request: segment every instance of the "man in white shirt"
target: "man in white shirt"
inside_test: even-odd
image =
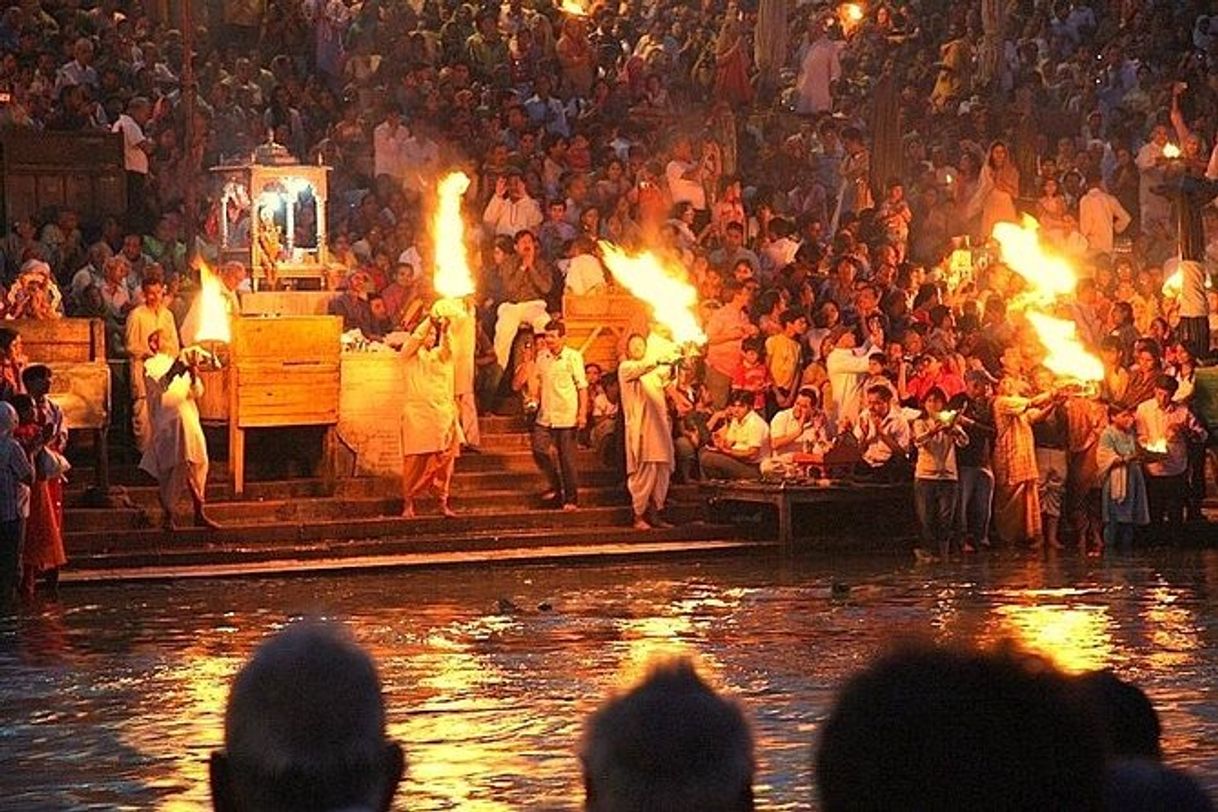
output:
[[[712,445],[701,450],[699,463],[703,477],[709,479],[758,479],[761,474],[761,465],[771,454],[770,429],[763,417],[757,414],[752,407],[754,396],[751,392],[736,390],[730,394],[726,410],[728,421],[712,435]]]
[[[1155,381],[1154,398],[1138,405],[1135,416],[1138,445],[1152,452],[1152,458],[1144,464],[1147,496],[1152,529],[1159,531],[1166,525],[1167,541],[1180,541],[1188,492],[1188,460],[1190,443],[1204,442],[1208,434],[1188,407],[1173,401],[1178,388],[1178,380],[1165,374]]]
[[[522,231],[535,232],[543,220],[539,205],[527,192],[520,170],[512,168],[508,170],[505,177],[498,178],[495,193],[487,204],[483,214],[483,223],[492,236],[505,236],[514,237]]]
[[[439,146],[422,129],[416,128],[409,132],[409,136],[402,145],[400,157],[400,170],[405,187],[421,193],[425,184],[433,175],[439,161]]]
[[[1088,177],[1088,191],[1079,201],[1079,230],[1087,242],[1087,251],[1089,256],[1101,255],[1110,257],[1113,251],[1115,235],[1123,233],[1130,223],[1132,218],[1115,196],[1108,193],[1102,188],[1101,175],[1097,172]]]
[[[129,225],[142,233],[147,225],[147,210],[146,189],[149,170],[149,156],[155,149],[155,143],[145,136],[143,128],[151,118],[152,104],[147,98],[138,96],[131,99],[127,106],[127,112],[120,116],[113,126],[111,131],[123,134],[124,150],[124,165],[127,181],[127,212]]]
[[[532,454],[538,466],[551,484],[550,490],[543,497],[546,501],[557,500],[565,511],[578,510],[578,474],[576,466],[576,435],[586,424],[588,409],[588,386],[583,359],[578,350],[565,345],[565,326],[561,321],[552,320],[546,325],[543,341],[535,362],[540,384],[539,407],[532,433]],[[553,459],[556,452],[558,460],[557,467]]]
[[[402,124],[401,110],[396,107],[390,107],[386,112],[385,120],[373,129],[374,176],[390,175],[399,185],[402,180],[402,159],[405,144],[410,135],[409,129]]]
[[[883,345],[873,346],[870,341],[861,348],[856,347],[857,340],[853,331],[844,327],[839,329],[833,348],[826,357],[826,368],[834,401],[835,411],[834,416],[839,423],[854,423],[859,416],[862,405],[864,382],[870,373],[870,355],[874,352],[883,352]]]
[[[60,67],[57,73],[54,92],[57,97],[64,87],[70,86],[85,85],[94,90],[98,88],[98,76],[96,70],[92,65],[94,57],[94,48],[90,39],[81,36],[73,45],[73,60]]]
[[[693,160],[692,143],[688,136],[682,136],[674,143],[672,158],[666,166],[665,174],[673,206],[687,201],[695,211],[695,227],[702,228],[708,218],[708,212],[701,165]]]
[[[861,412],[852,432],[859,444],[863,460],[857,468],[856,474],[872,480],[891,482],[908,479],[911,472],[908,457],[912,440],[911,426],[898,409],[894,408],[891,390],[883,386],[874,386],[866,392],[866,409]]]
[[[164,301],[165,289],[164,280],[159,272],[151,272],[145,275],[142,283],[143,303],[129,312],[126,325],[126,346],[130,359],[130,375],[133,431],[139,450],[146,450],[152,436],[152,428],[146,396],[144,362],[152,353],[149,340],[153,333],[159,333],[159,350],[171,357],[177,357],[180,350],[178,332],[174,318]]]
[[[818,406],[819,397],[815,389],[807,387],[799,389],[792,407],[778,412],[770,422],[771,457],[761,464],[762,474],[778,474],[795,473],[794,456],[799,453],[812,452],[822,453],[831,446],[830,428],[824,412]]]

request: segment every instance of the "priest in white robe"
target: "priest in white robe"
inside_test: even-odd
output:
[[[220,527],[206,515],[204,508],[209,459],[197,403],[203,394],[203,385],[199,376],[197,355],[191,350],[185,351],[180,359],[161,351],[160,332],[156,330],[149,339],[150,354],[143,364],[151,430],[151,438],[140,462],[140,468],[157,479],[165,530],[175,530],[174,508],[184,489],[188,492],[194,505],[194,526],[215,529]]]
[[[675,460],[671,421],[666,399],[666,390],[673,382],[675,349],[671,343],[653,334],[649,339],[635,333],[627,340],[626,357],[618,366],[622,407],[625,420],[627,485],[632,501],[635,529],[670,527],[660,516],[665,504]]]
[[[401,430],[403,517],[414,517],[414,498],[429,488],[438,499],[442,514],[450,517],[455,515],[449,506],[449,490],[455,462],[460,450],[461,435],[456,397],[452,341],[445,321],[433,315],[423,321],[410,335],[400,351],[403,361],[403,408],[400,425]]]

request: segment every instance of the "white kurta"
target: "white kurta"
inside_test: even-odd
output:
[[[404,358],[403,383],[403,402],[400,426],[403,455],[438,453],[450,449],[459,433],[451,346],[446,338],[437,348],[425,349],[419,338],[413,336],[401,350]]]
[[[145,380],[152,431],[151,440],[141,459],[140,468],[164,483],[169,481],[179,469],[188,466],[192,468],[191,477],[197,487],[205,483],[209,460],[204,433],[201,427],[197,403],[203,393],[203,382],[184,373],[170,381],[166,380],[168,370],[174,360],[169,356],[161,354],[147,360],[145,367],[147,371]]]
[[[674,462],[672,428],[664,391],[671,379],[670,367],[665,366],[649,369],[653,361],[645,359],[638,361],[626,359],[619,364],[618,373],[621,386],[621,399],[625,422],[626,441],[625,446],[627,473],[634,473],[642,463],[653,462],[672,466]]]

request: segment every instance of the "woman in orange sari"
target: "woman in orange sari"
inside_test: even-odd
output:
[[[748,59],[741,30],[738,11],[734,5],[729,5],[716,42],[716,76],[714,89],[716,98],[726,101],[734,107],[747,105],[752,99],[753,93],[748,71]]]
[[[34,479],[30,494],[29,515],[26,521],[25,541],[22,556],[22,579],[20,591],[25,600],[32,600],[35,592],[35,580],[42,575],[53,593],[57,590],[59,569],[67,563],[62,531],[62,516],[51,486],[51,480],[58,477],[39,461],[42,453],[55,438],[51,437],[54,429],[50,424],[44,425],[39,422],[34,399],[26,394],[18,394],[11,401],[18,414],[19,424],[12,435],[29,455],[34,472]]]

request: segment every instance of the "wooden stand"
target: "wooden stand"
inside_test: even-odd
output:
[[[342,321],[337,317],[318,317],[246,318],[234,319],[228,382],[229,462],[234,493],[244,492],[245,431],[249,429],[295,426],[327,426],[324,469],[333,472],[334,428],[338,421]]]
[[[595,363],[607,371],[616,368],[624,349],[625,342],[632,331],[647,335],[649,325],[647,313],[642,303],[628,293],[606,293],[588,296],[565,296],[563,304],[564,321],[567,329],[567,343],[580,351],[586,364]]]

